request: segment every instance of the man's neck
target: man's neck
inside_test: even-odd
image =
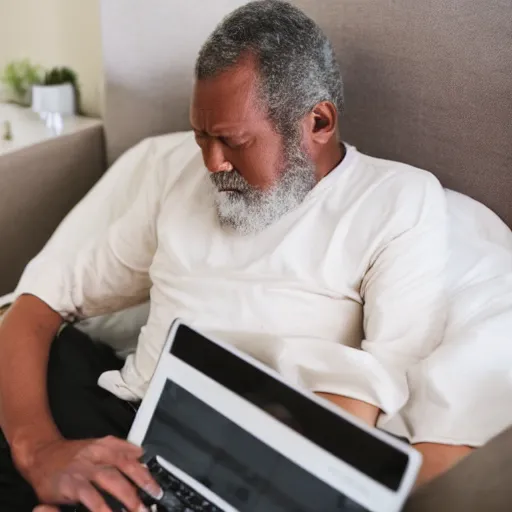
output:
[[[329,174],[332,171],[342,162],[345,157],[346,153],[346,148],[344,144],[337,141],[333,141],[332,149],[330,147],[328,152],[327,150],[322,157],[322,159],[317,162],[316,170],[317,180],[319,181]]]

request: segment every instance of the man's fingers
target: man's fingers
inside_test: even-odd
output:
[[[56,502],[64,504],[84,504],[90,512],[111,512],[104,499],[98,491],[84,474],[66,474],[61,477],[58,485]]]
[[[94,487],[94,486],[85,479],[68,478],[62,486],[62,491],[65,501],[71,503],[82,504],[91,512],[112,512],[100,494]],[[58,512],[61,510],[57,507],[48,505],[41,505],[36,507],[33,512]]]
[[[110,436],[105,438],[91,441],[75,450],[65,468],[46,481],[47,487],[54,480],[55,489],[49,491],[46,502],[67,504],[80,503],[92,512],[112,512],[101,494],[103,490],[122,504],[124,509],[130,512],[138,512],[146,510],[137,493],[137,489],[128,479],[133,477],[134,484],[139,485],[150,494],[160,497],[161,491],[139,460],[143,453],[142,448],[120,439]],[[36,507],[35,512],[58,512],[59,508],[49,505]]]
[[[128,459],[124,459],[120,457],[116,465],[122,472],[126,475],[139,487],[156,499],[160,499],[164,493],[161,488],[153,478],[148,469],[139,462]]]
[[[76,497],[76,502],[83,504],[91,512],[112,512],[101,495],[90,482],[85,480],[81,481],[76,481],[75,486]]]
[[[130,484],[126,478],[115,468],[101,468],[93,475],[93,480],[101,489],[106,491],[124,505],[129,512],[138,512],[144,509],[141,501],[134,486]]]
[[[107,446],[112,449],[116,451],[121,451],[127,454],[132,455],[135,457],[141,457],[143,454],[143,449],[125,440],[117,438],[113,436],[108,436],[101,439],[99,443]]]
[[[135,485],[157,499],[161,498],[163,491],[153,478],[146,467],[141,464],[139,460],[143,453],[143,449],[124,440],[109,436],[90,446],[88,450],[88,455],[94,464],[107,465],[118,469],[132,480]],[[115,497],[119,496],[116,489]]]

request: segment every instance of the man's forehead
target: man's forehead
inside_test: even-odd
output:
[[[191,111],[191,120],[194,128],[202,130],[209,131],[215,127],[217,131],[221,129],[234,131],[242,129],[247,123],[253,122],[264,117],[259,101],[257,76],[252,66],[239,65],[215,77],[197,81],[195,85]]]

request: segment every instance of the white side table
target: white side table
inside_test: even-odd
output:
[[[31,145],[49,140],[61,136],[66,135],[102,124],[100,120],[96,119],[77,116],[63,118],[64,123],[62,132],[56,135],[48,128],[40,117],[30,109],[11,104],[0,103],[0,157],[4,154],[24,148]],[[12,141],[3,140],[3,131],[4,121],[9,121],[11,125]]]

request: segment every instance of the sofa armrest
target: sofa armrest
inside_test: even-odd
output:
[[[103,127],[99,124],[15,151],[0,155],[0,296],[13,291],[26,264],[40,251],[63,218],[100,178],[106,169],[106,160]]]
[[[412,494],[404,508],[404,512],[453,512],[457,511],[472,512],[503,512],[511,510],[512,496],[512,426],[477,450],[447,472],[419,489]]]

